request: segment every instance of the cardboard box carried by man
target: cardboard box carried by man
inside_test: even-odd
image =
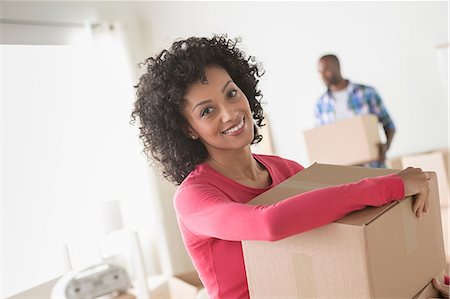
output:
[[[374,161],[379,158],[379,150],[380,136],[377,115],[369,114],[354,117],[312,129],[304,131],[304,136],[309,158],[311,163],[315,162],[342,165],[360,165],[364,163]]]
[[[411,298],[420,292],[446,265],[443,243],[438,193],[435,174],[431,172],[430,187],[430,205],[428,213],[420,219],[415,216],[412,210],[413,199],[408,197],[401,201],[396,201],[381,207],[370,207],[351,213],[334,223],[275,242],[257,241],[243,241],[243,249],[250,294],[251,298],[317,298],[321,297],[334,298],[380,298],[384,297]],[[353,182],[366,178],[395,173],[393,169],[381,169],[315,164],[252,200],[249,204],[271,204],[297,194],[325,187]]]

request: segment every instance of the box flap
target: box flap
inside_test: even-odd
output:
[[[396,201],[379,207],[367,207],[361,210],[352,212],[348,214],[344,217],[340,219],[335,221],[335,223],[340,223],[350,225],[368,225],[387,211],[400,202]]]
[[[248,204],[259,205],[270,205],[293,196],[299,194],[314,190],[331,186],[356,182],[362,179],[370,177],[375,177],[395,173],[399,170],[371,168],[352,166],[344,166],[325,164],[314,163],[314,164],[298,173],[274,187],[251,200]],[[369,207],[365,209],[351,213],[336,222],[339,223],[353,225],[361,225],[368,224],[393,206],[398,203],[394,202],[380,207]]]

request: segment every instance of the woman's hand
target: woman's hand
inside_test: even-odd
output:
[[[414,195],[414,199],[413,210],[416,216],[420,218],[423,214],[427,212],[429,204],[429,186],[428,181],[429,179],[426,175],[420,168],[409,167],[396,174],[402,178],[404,185],[404,189],[405,197]]]
[[[448,284],[444,284],[440,283],[437,279],[433,278],[432,283],[433,287],[437,290],[439,291],[441,298],[449,298],[449,288],[450,288]]]

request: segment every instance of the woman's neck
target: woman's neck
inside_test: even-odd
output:
[[[246,180],[257,181],[262,171],[264,170],[259,163],[259,162],[254,159],[249,147],[236,152],[232,152],[222,153],[219,155],[210,155],[207,161],[208,164],[217,171],[225,176],[235,180]]]

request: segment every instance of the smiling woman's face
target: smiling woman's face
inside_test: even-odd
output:
[[[186,119],[189,125],[188,129],[189,135],[195,136],[203,143],[210,154],[226,150],[238,150],[250,145],[253,139],[253,121],[249,103],[245,95],[233,81],[227,72],[222,68],[215,66],[210,66],[205,68],[206,82],[197,82],[189,86],[184,96],[185,106],[183,111],[183,115]]]

